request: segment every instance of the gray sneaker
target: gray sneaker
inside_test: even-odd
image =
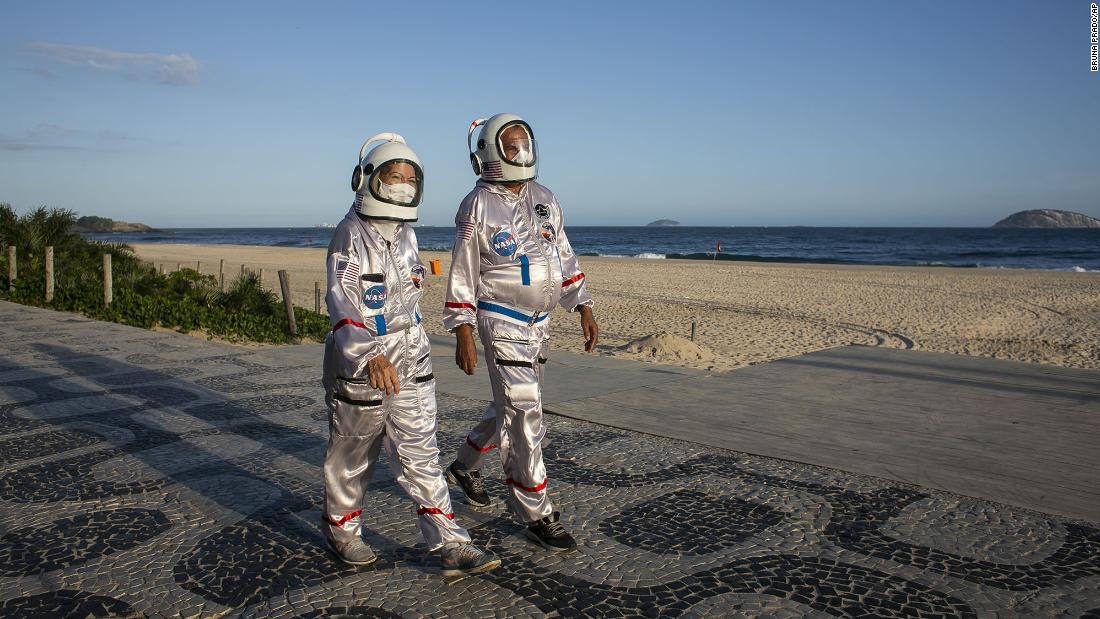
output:
[[[331,525],[323,522],[322,529],[329,549],[342,561],[351,565],[360,566],[370,565],[377,560],[377,556],[361,537],[357,537],[346,539],[336,539],[331,532]]]
[[[450,545],[441,550],[441,576],[448,578],[484,573],[493,570],[501,565],[501,560],[491,553],[482,550],[472,543]]]

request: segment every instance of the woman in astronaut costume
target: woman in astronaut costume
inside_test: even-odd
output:
[[[438,462],[435,384],[431,365],[430,346],[418,309],[424,269],[420,261],[415,233],[405,222],[416,221],[424,178],[418,158],[398,134],[382,133],[364,142],[351,184],[357,195],[352,207],[336,229],[328,250],[328,290],[326,299],[333,330],[326,336],[323,380],[330,417],[330,432],[324,467],[325,488],[322,529],[330,547],[344,562],[363,566],[377,559],[361,536],[361,516],[365,490],[376,466],[384,441],[398,482],[416,503],[420,528],[431,550],[440,550],[443,576],[479,573],[498,567],[501,561],[471,544],[469,533],[455,522],[448,489]],[[365,154],[369,143],[385,141]]]
[[[515,114],[500,114],[472,122],[468,134],[471,162],[481,179],[461,203],[456,219],[457,229],[444,312],[444,326],[457,334],[456,362],[468,374],[473,374],[477,356],[472,332],[476,326],[484,349],[494,397],[483,418],[469,434],[454,463],[447,470],[448,480],[461,486],[469,503],[478,507],[491,504],[479,474],[487,452],[498,446],[510,493],[510,508],[527,526],[527,538],[554,552],[575,549],[576,543],[563,528],[547,494],[547,476],[540,447],[545,434],[541,398],[549,335],[549,313],[557,303],[570,312],[579,311],[587,351],[594,350],[598,332],[584,278],[563,228],[560,204],[547,188],[533,181],[537,176],[537,151],[531,127]],[[479,124],[481,128],[475,150],[469,140]]]

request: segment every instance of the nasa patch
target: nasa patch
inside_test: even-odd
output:
[[[515,238],[509,230],[502,230],[494,235],[492,239],[492,247],[494,252],[501,256],[507,257],[511,256],[515,253],[517,246]]]
[[[425,272],[425,269],[422,265],[418,264],[413,266],[411,270],[412,276],[412,282],[417,289],[421,287]]]
[[[556,235],[556,231],[553,225],[549,222],[543,222],[541,225],[541,233],[542,237],[550,241],[554,241]]]
[[[363,302],[366,307],[370,309],[381,309],[385,304],[387,297],[387,289],[384,284],[372,286],[363,292]]]
[[[540,203],[535,205],[534,209],[537,215],[541,218],[545,219],[549,218],[550,214],[550,210],[548,206]]]

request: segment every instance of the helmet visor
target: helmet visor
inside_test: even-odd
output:
[[[513,165],[524,167],[530,167],[535,165],[537,161],[537,145],[534,138],[533,133],[527,123],[522,121],[513,121],[504,125],[497,133],[497,146],[499,154],[502,160]]]
[[[419,165],[414,162],[403,159],[396,159],[385,162],[376,169],[370,180],[369,187],[373,197],[380,201],[400,206],[416,207],[422,198],[423,173]]]

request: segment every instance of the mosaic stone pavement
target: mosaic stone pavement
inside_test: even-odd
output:
[[[425,553],[412,506],[386,468],[380,469],[367,500],[367,539],[381,557],[376,565],[354,569],[335,562],[323,548],[318,528],[326,418],[315,368],[279,362],[278,352],[240,349],[0,303],[0,616],[160,616],[327,617],[516,616],[1033,617],[1060,616],[1100,617],[1100,526],[846,473],[731,452],[550,416],[546,456],[552,494],[581,546],[576,552],[548,557],[529,544],[501,505],[479,513],[456,501],[458,514],[475,538],[503,557],[501,570],[446,585],[437,574],[439,560]],[[440,443],[447,462],[484,404],[441,394]],[[493,494],[505,496],[498,459],[486,469]]]

